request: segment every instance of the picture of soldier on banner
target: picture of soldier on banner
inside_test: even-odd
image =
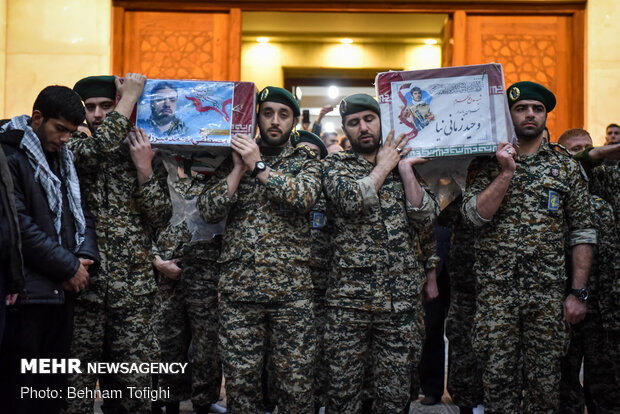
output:
[[[434,114],[431,112],[430,105],[432,99],[431,95],[417,86],[410,86],[414,84],[403,84],[398,91],[398,95],[404,106],[401,111],[399,118],[403,124],[411,128],[411,132],[407,133],[407,138],[413,138],[435,118]],[[403,94],[403,90],[407,89],[411,87],[409,91]]]

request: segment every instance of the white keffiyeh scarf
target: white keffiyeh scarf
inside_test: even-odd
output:
[[[50,210],[53,216],[54,227],[58,235],[59,243],[62,244],[61,233],[62,199],[61,181],[51,170],[38,137],[29,125],[30,117],[26,115],[14,117],[0,128],[3,132],[13,130],[23,130],[24,134],[19,147],[24,150],[30,163],[34,170],[35,181],[41,184],[46,194]],[[85,219],[81,205],[81,196],[78,177],[73,162],[73,153],[64,145],[59,149],[60,170],[61,176],[66,185],[70,211],[73,215],[76,229],[75,240],[76,244],[75,253],[79,250],[84,240],[86,225]]]

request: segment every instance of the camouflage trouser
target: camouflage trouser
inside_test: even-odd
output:
[[[261,373],[265,352],[265,338],[269,336],[274,368],[274,397],[278,404],[278,412],[284,414],[307,414],[313,412],[313,366],[316,341],[311,299],[304,299],[290,302],[270,303],[240,302],[231,300],[228,296],[223,294],[220,303],[220,343],[226,381],[226,391],[228,412],[232,414],[253,414],[264,411],[261,390]]]
[[[609,344],[606,340],[606,336],[601,323],[600,314],[596,312],[589,312],[583,321],[573,326],[568,354],[562,360],[562,380],[560,386],[560,412],[564,414],[579,413],[584,413],[585,394],[597,409],[596,412],[605,413],[620,413],[620,384],[616,381],[613,367],[614,361],[610,359]],[[578,382],[582,359],[584,367],[583,379],[584,387]]]
[[[457,291],[459,286],[452,284],[451,301],[446,321],[446,335],[449,341],[449,357],[447,385],[447,389],[454,403],[459,406],[468,407],[474,407],[483,402],[482,367],[473,351],[471,339],[475,313],[475,291],[470,286],[470,291]]]
[[[201,280],[200,275],[193,274],[189,275],[184,271],[180,281],[172,281],[161,276],[158,293],[157,332],[161,349],[161,358],[164,363],[191,361],[191,394],[188,385],[187,378],[183,374],[159,376],[159,387],[170,389],[170,397],[164,401],[179,401],[191,398],[194,406],[208,406],[219,399],[222,375],[221,363],[218,351],[218,306],[216,282],[208,280]],[[191,342],[191,355],[187,355]]]
[[[132,306],[117,307],[109,306],[107,299],[102,297],[102,302],[78,300],[75,311],[73,340],[71,350],[72,358],[79,358],[83,367],[90,362],[112,362],[145,363],[159,361],[159,346],[153,330],[152,318],[154,311],[154,295],[132,296]],[[106,375],[106,387],[111,390],[121,390],[123,397],[120,401],[115,401],[123,412],[130,414],[150,413],[152,402],[148,399],[130,399],[127,387],[135,387],[139,389],[151,386],[151,374],[141,374],[137,373],[123,374],[111,375]],[[69,376],[69,385],[81,389],[89,388],[94,391],[98,378],[96,374],[89,374],[84,369],[82,373]],[[69,399],[66,412],[70,414],[93,414],[93,401],[89,399]]]
[[[495,283],[488,278],[478,283],[478,293],[474,333],[472,342],[474,350],[486,366],[483,376],[485,413],[541,413],[556,414],[559,403],[560,361],[566,350],[568,342],[567,326],[563,320],[564,285],[560,283],[556,286],[537,286],[529,289],[519,288],[519,283],[503,282]],[[521,409],[522,392],[524,390],[523,409]]]
[[[325,405],[327,378],[327,364],[325,358],[325,343],[324,339],[327,322],[327,318],[325,300],[325,290],[314,291],[313,304],[313,308],[315,320],[315,329],[317,338],[314,368],[314,395],[315,407],[320,407]]]
[[[373,312],[333,307],[327,307],[328,323],[325,339],[327,364],[329,363],[326,414],[344,414],[359,413],[361,408],[362,391],[367,361],[370,357],[373,364],[374,404],[371,412],[377,414],[400,414],[405,410],[409,401],[409,391],[411,376],[411,366],[420,359],[421,343],[416,312],[395,313],[391,312]]]

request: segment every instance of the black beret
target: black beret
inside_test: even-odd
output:
[[[365,94],[356,94],[345,97],[341,102],[339,108],[340,114],[343,120],[345,116],[367,110],[370,110],[376,113],[380,116],[380,108],[378,103],[372,96]]]
[[[556,104],[556,100],[555,96],[552,92],[542,85],[531,81],[521,81],[510,86],[507,91],[507,96],[510,108],[511,107],[520,100],[535,100],[544,104],[547,112],[551,112],[554,108]]]
[[[269,86],[263,89],[259,94],[258,103],[259,101],[259,107],[264,102],[274,102],[282,104],[289,106],[292,110],[295,117],[300,116],[300,108],[298,103],[294,96],[290,92],[285,89],[277,87]]]
[[[116,99],[116,89],[114,80],[114,76],[103,75],[101,76],[92,76],[81,79],[75,85],[73,89],[81,98],[84,101],[89,98],[96,97],[104,97],[112,99]]]
[[[320,153],[320,160],[326,157],[328,153],[327,149],[320,137],[311,132],[303,130],[295,131],[291,134],[291,144],[295,147],[302,142],[306,142],[311,143],[319,147]]]

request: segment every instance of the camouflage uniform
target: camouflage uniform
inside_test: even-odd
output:
[[[374,399],[373,413],[400,413],[408,404],[412,365],[419,360],[421,345],[419,318],[421,311],[421,292],[424,275],[424,265],[420,260],[419,231],[430,225],[439,210],[434,197],[425,190],[421,208],[414,208],[406,199],[403,184],[396,170],[389,174],[378,192],[369,175],[375,166],[358,154],[348,151],[329,155],[324,162],[324,188],[327,199],[328,216],[333,225],[332,242],[334,253],[326,298],[328,309],[328,323],[325,341],[329,369],[327,397],[327,413],[357,413],[361,408],[361,396],[366,359],[371,358],[373,367]]]
[[[311,255],[309,262],[313,285],[313,308],[315,320],[315,328],[317,337],[316,358],[314,366],[314,377],[315,407],[325,406],[325,399],[327,380],[327,367],[325,357],[325,345],[324,338],[327,321],[325,298],[330,263],[332,254],[332,248],[330,242],[331,224],[328,220],[326,214],[326,201],[322,191],[319,200],[313,207],[310,213]]]
[[[255,413],[263,409],[260,382],[266,337],[270,341],[275,371],[275,396],[281,413],[312,413],[312,367],[314,359],[315,341],[312,307],[312,281],[308,264],[310,256],[310,235],[307,214],[318,198],[321,187],[320,161],[308,158],[303,150],[287,145],[280,154],[268,156],[262,147],[264,162],[271,167],[267,184],[263,185],[247,173],[243,176],[233,197],[228,197],[226,177],[233,168],[232,158],[226,159],[207,183],[207,188],[199,199],[199,209],[204,220],[213,224],[227,216],[226,229],[219,258],[220,274],[218,289],[221,294],[220,311],[220,341],[226,379],[227,407],[231,413]]]
[[[615,263],[616,272],[603,273],[599,274],[599,301],[602,323],[606,332],[607,340],[611,353],[609,359],[614,363],[616,374],[616,383],[620,383],[620,263]],[[616,165],[600,165],[589,158],[589,148],[581,153],[575,156],[591,174],[590,188],[592,193],[598,195],[610,204],[613,209],[617,236],[620,241],[620,167]]]
[[[474,244],[475,234],[473,227],[464,222],[460,213],[461,197],[445,209],[442,213],[450,211],[449,223],[454,229],[450,255],[450,306],[446,321],[446,336],[449,341],[449,358],[447,388],[454,404],[463,407],[475,407],[483,402],[482,373],[483,369],[472,349],[472,334],[476,305],[476,280],[473,272],[474,254],[472,248]]]
[[[609,205],[598,196],[591,196],[593,214],[592,219],[596,226],[598,240],[596,253],[588,282],[587,314],[584,320],[578,324],[572,326],[570,344],[567,355],[562,359],[562,379],[560,385],[560,413],[584,413],[584,390],[589,409],[596,408],[593,412],[610,413],[620,413],[620,386],[614,375],[613,362],[610,358],[612,354],[606,350],[609,348],[602,323],[599,297],[607,294],[600,290],[599,279],[615,275],[616,270],[618,241],[615,231],[613,211]],[[578,380],[583,359],[583,388]]]
[[[156,288],[152,266],[152,229],[165,226],[171,214],[171,206],[165,180],[166,172],[162,165],[154,162],[154,173],[142,186],[138,185],[136,170],[130,156],[128,145],[122,142],[133,127],[129,120],[113,110],[90,138],[84,133],[76,133],[68,145],[74,154],[76,167],[89,209],[96,218],[96,231],[102,260],[100,271],[91,275],[87,288],[79,295],[76,307],[72,348],[72,355],[84,363],[99,361],[136,362],[159,361],[159,348],[151,323]],[[106,376],[108,388],[124,390],[129,386],[141,388],[151,385],[151,377],[148,373]],[[141,413],[150,411],[150,400],[130,400],[126,397],[120,403],[127,413]],[[95,389],[96,375],[83,373],[71,376],[70,386]],[[93,400],[68,400],[68,413],[92,413]]]
[[[496,160],[486,163],[469,183],[463,202],[463,213],[469,222],[478,227],[476,234],[474,271],[476,275],[478,292],[473,343],[474,350],[486,365],[483,377],[485,408],[486,413],[521,413],[521,389],[525,390],[523,412],[556,413],[559,401],[560,360],[568,344],[567,328],[563,318],[566,282],[564,228],[566,223],[570,232],[570,245],[596,243],[596,234],[591,221],[589,194],[578,164],[568,157],[553,150],[545,140],[534,155],[517,157],[516,170],[499,209],[490,220],[485,220],[478,214],[476,205],[477,197],[501,172]]]
[[[177,280],[170,279],[160,273],[158,281],[157,333],[161,349],[162,362],[191,361],[191,394],[188,390],[186,376],[182,374],[172,375],[160,375],[158,386],[170,389],[170,396],[163,401],[169,402],[186,400],[191,397],[194,408],[199,407],[208,407],[219,399],[222,375],[221,364],[217,347],[217,311],[218,307],[217,288],[217,257],[219,256],[220,236],[216,236],[210,240],[201,240],[193,242],[188,223],[189,217],[184,217],[178,214],[175,206],[175,213],[169,225],[157,235],[157,252],[163,260],[180,259],[179,265],[182,269],[181,279]],[[198,178],[180,178],[170,184],[170,192],[188,202],[195,200],[205,187]],[[192,352],[188,355],[190,344]]]

